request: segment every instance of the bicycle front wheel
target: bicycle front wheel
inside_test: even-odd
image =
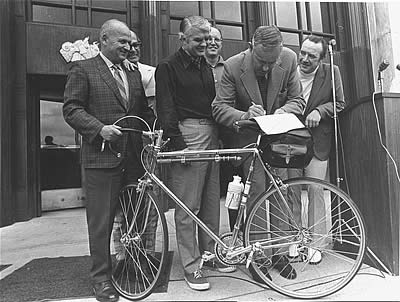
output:
[[[245,232],[245,246],[254,244],[256,248],[251,263],[254,272],[273,289],[287,296],[305,299],[320,298],[334,293],[342,288],[351,281],[358,271],[362,263],[365,247],[366,236],[363,220],[356,205],[346,193],[327,182],[311,178],[302,178],[284,180],[284,185],[278,190],[274,188],[262,194],[254,204],[246,221]]]
[[[168,234],[166,222],[164,214],[157,203],[154,194],[149,189],[145,189],[141,198],[140,193],[136,191],[137,185],[132,184],[127,186],[122,189],[119,195],[119,202],[114,219],[110,243],[110,248],[112,268],[112,281],[117,291],[126,298],[132,300],[137,300],[142,299],[150,295],[157,285],[157,283],[164,269],[168,250]]]

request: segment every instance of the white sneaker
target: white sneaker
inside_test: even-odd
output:
[[[308,249],[308,259],[309,263],[314,265],[319,264],[322,260],[322,255],[321,251],[318,250],[310,247]]]

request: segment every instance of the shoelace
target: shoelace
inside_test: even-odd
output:
[[[202,272],[199,270],[195,271],[193,274],[195,279],[198,279],[203,277]]]

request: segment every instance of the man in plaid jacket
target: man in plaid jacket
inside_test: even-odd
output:
[[[82,136],[81,157],[81,162],[85,171],[86,207],[90,250],[91,258],[93,262],[90,273],[96,298],[100,301],[117,301],[119,297],[111,283],[111,272],[109,243],[113,224],[112,220],[114,216],[118,201],[118,194],[121,187],[127,180],[137,180],[141,175],[143,171],[138,171],[137,159],[130,139],[119,130],[119,126],[112,124],[120,118],[129,115],[138,115],[150,122],[154,119],[154,114],[148,106],[139,74],[127,71],[121,62],[127,58],[130,48],[131,38],[130,31],[125,23],[113,19],[105,22],[100,29],[100,37],[101,51],[99,55],[88,60],[74,62],[69,71],[64,96],[63,114],[66,122]],[[116,157],[107,146],[111,142],[121,153],[121,157]]]

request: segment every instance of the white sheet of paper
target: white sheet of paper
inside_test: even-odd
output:
[[[290,130],[297,129],[305,128],[305,126],[294,114],[290,113],[286,113],[284,114],[280,114],[268,115],[260,116],[252,118],[256,121],[263,132],[267,134],[267,135],[278,134],[284,133]]]

